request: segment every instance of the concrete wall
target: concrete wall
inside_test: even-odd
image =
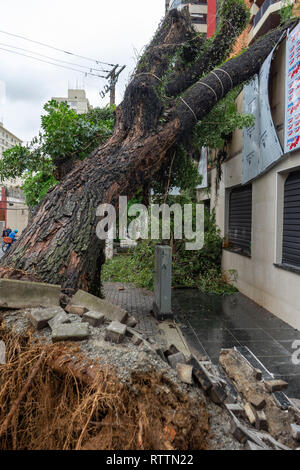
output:
[[[283,198],[284,182],[290,170],[300,169],[300,151],[296,151],[282,157],[269,171],[252,182],[252,227],[251,258],[223,249],[223,270],[236,269],[238,276],[236,286],[244,294],[291,325],[300,330],[300,274],[294,273],[275,266],[275,263],[281,263]],[[228,204],[230,188],[241,184],[242,158],[242,132],[238,130],[234,133],[230,148],[229,159],[222,166],[223,172],[217,195],[216,191],[216,169],[211,171],[211,205],[216,211],[216,220],[226,239],[228,227]],[[285,65],[285,43],[282,43],[272,64],[270,87],[270,101],[274,124],[277,130],[281,144],[283,141]],[[237,102],[240,110],[242,105],[242,96],[240,95]],[[202,196],[199,192],[198,199],[203,199],[203,189]]]

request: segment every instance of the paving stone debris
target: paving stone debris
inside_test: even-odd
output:
[[[116,343],[120,343],[124,338],[126,333],[127,327],[123,324],[117,321],[112,321],[106,329],[105,338],[106,341],[110,341]]]
[[[98,327],[104,323],[105,319],[105,317],[102,313],[94,311],[87,311],[87,312],[83,314],[82,319],[83,322],[86,322],[95,327]]]
[[[256,394],[252,394],[249,398],[249,402],[253,405],[255,409],[260,410],[264,408],[266,404],[266,401],[264,397],[260,395]]]
[[[28,310],[28,315],[27,313],[28,318],[34,327],[38,330],[40,330],[47,326],[49,321],[53,318],[58,314],[60,313],[64,314],[64,310],[60,307],[51,307],[49,308],[32,308]]]
[[[288,383],[280,379],[276,379],[272,380],[269,380],[264,382],[265,384],[266,390],[271,393],[284,390],[288,387]]]
[[[178,353],[168,356],[168,361],[172,368],[176,369],[177,364],[182,363],[180,364],[185,364],[186,362],[186,360],[184,355],[182,352],[178,352]]]
[[[83,306],[69,304],[65,307],[65,311],[71,314],[75,314],[81,316],[83,316],[88,310],[89,309]]]
[[[295,423],[291,424],[292,437],[297,441],[300,441],[300,425],[294,424]]]
[[[66,313],[67,312],[62,311],[55,315],[52,319],[48,321],[48,324],[52,330],[56,327],[61,324],[67,323],[71,323],[72,319],[71,316]]]
[[[89,327],[88,323],[81,323],[77,322],[79,323],[61,324],[57,325],[52,331],[52,341],[55,342],[68,340],[71,341],[80,341],[89,338]]]
[[[191,365],[178,363],[176,366],[177,373],[180,380],[184,383],[192,385],[193,384],[192,373],[193,368]]]

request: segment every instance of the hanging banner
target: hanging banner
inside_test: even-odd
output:
[[[286,43],[286,74],[285,97],[285,153],[290,152],[300,148],[300,24],[298,24],[288,35]]]
[[[202,180],[202,184],[196,186],[196,189],[202,189],[207,188],[208,184],[208,155],[206,147],[202,147],[199,163],[198,168],[198,173],[203,176]]]
[[[243,112],[253,114],[255,118],[254,126],[243,130],[243,148],[242,171],[242,185],[256,178],[270,167],[284,154],[273,122],[269,101],[269,81],[271,62],[276,45],[271,52],[263,64],[258,75],[254,76],[248,84],[244,86],[243,93]]]

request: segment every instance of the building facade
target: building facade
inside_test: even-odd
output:
[[[9,227],[13,229],[17,229],[21,233],[27,225],[28,221],[28,208],[25,203],[25,198],[23,193],[20,188],[21,181],[9,181],[0,187],[0,233],[4,228]],[[0,158],[2,158],[4,151],[14,146],[22,143],[22,141],[11,132],[5,128],[4,128],[2,123],[0,123]]]
[[[183,8],[187,8],[190,14],[192,21],[193,25],[197,31],[201,33],[205,33],[208,38],[212,36],[216,29],[216,20],[217,4],[217,0],[166,0],[166,11],[175,8],[182,10]]]
[[[263,122],[261,126],[262,130],[257,136],[255,129],[256,124],[249,130],[235,130],[227,151],[227,159],[222,165],[222,178],[218,180],[216,167],[212,169],[210,175],[210,191],[198,189],[198,200],[203,201],[215,211],[217,223],[221,229],[224,239],[222,263],[224,271],[235,270],[237,275],[236,286],[244,294],[300,331],[300,144],[300,73],[293,61],[294,52],[300,56],[300,25],[295,28],[296,41],[291,53],[285,37],[275,48],[266,85],[270,112],[270,123]],[[243,92],[237,97],[237,107],[240,112],[245,112],[245,104],[249,96],[249,88],[244,87]],[[254,88],[253,99],[262,100],[260,88]],[[274,138],[271,142],[265,133],[273,130]],[[274,140],[277,140],[278,155],[275,159]],[[248,152],[249,134],[253,152]],[[256,115],[256,120],[262,119],[259,113],[266,112],[261,110]],[[289,84],[290,77],[294,77],[293,85]],[[267,165],[263,165],[264,158],[268,161]]]
[[[53,99],[60,103],[62,102],[66,102],[70,108],[74,110],[78,114],[83,114],[88,112],[91,108],[91,107],[88,100],[86,96],[85,90],[79,89],[68,89],[68,97],[55,97],[51,98]]]
[[[2,158],[3,154],[4,151],[16,145],[21,144],[22,144],[22,141],[11,132],[5,128],[4,129],[3,124],[4,123],[0,122],[0,158]]]

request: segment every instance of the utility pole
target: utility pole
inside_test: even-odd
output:
[[[113,66],[112,70],[110,70],[108,74],[105,78],[109,81],[109,85],[105,85],[103,89],[99,93],[102,99],[109,91],[110,95],[110,106],[111,106],[115,105],[116,85],[117,82],[120,74],[124,69],[127,66],[119,66],[118,64]]]

